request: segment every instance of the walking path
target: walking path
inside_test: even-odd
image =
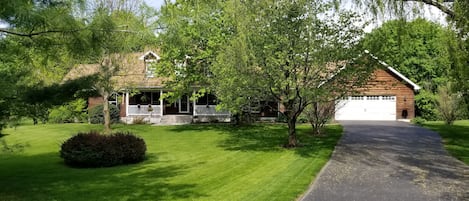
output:
[[[469,166],[448,155],[442,146],[441,139],[438,134],[432,131],[403,122],[360,122],[348,121],[342,123],[345,130],[344,136],[339,143],[331,159],[321,172],[306,194],[299,200],[304,201],[396,201],[438,201],[442,200],[455,201],[469,201]]]

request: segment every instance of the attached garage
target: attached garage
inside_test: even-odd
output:
[[[336,110],[335,119],[338,120],[396,120],[396,96],[369,95],[370,96],[351,96],[341,100],[336,104]]]
[[[415,117],[415,107],[414,98],[415,94],[420,88],[420,87],[386,63],[377,59],[377,58],[370,54],[372,58],[378,62],[381,67],[375,70],[371,78],[363,88],[357,90],[353,95],[337,101],[336,107],[335,120],[403,120],[401,119],[409,120]]]

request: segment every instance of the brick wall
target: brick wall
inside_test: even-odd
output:
[[[89,97],[88,100],[88,108],[90,109],[98,105],[103,104],[103,98],[101,97]]]
[[[119,105],[120,113],[120,117],[126,117],[126,108],[125,95],[119,97],[122,99],[118,101],[121,103]]]

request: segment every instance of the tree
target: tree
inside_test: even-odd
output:
[[[356,14],[343,12],[337,19],[318,16],[327,15],[326,11],[332,8],[332,4],[307,1],[270,1],[266,0],[248,4],[243,1],[233,1],[231,9],[235,9],[227,19],[242,19],[232,28],[236,31],[217,57],[217,62],[212,69],[213,74],[212,85],[222,104],[227,105],[250,104],[250,99],[278,101],[283,107],[282,112],[286,119],[288,126],[288,142],[285,147],[298,147],[298,140],[296,134],[296,122],[298,117],[309,104],[336,97],[331,94],[343,94],[361,83],[369,77],[370,69],[363,65],[357,65],[353,67],[341,68],[347,63],[343,60],[350,60],[358,55],[355,45],[362,31],[361,27],[355,26]]]
[[[460,98],[461,94],[452,93],[451,87],[452,87],[450,83],[448,83],[444,85],[439,87],[438,90],[437,102],[436,106],[438,110],[440,115],[447,125],[452,125],[454,121],[458,118],[461,113],[459,107],[461,103],[460,102]]]
[[[161,28],[158,36],[161,59],[156,68],[160,76],[169,78],[164,84],[173,90],[165,96],[170,100],[175,100],[183,94],[192,94],[193,98],[197,98],[210,91],[207,87],[210,79],[210,69],[223,45],[231,36],[233,32],[231,22],[226,20],[225,15],[225,7],[227,3],[216,0],[198,1],[176,1],[168,1],[162,6],[157,22]],[[193,86],[197,86],[198,92],[193,94]]]
[[[444,28],[437,24],[419,18],[410,22],[402,20],[394,20],[386,22],[380,27],[375,29],[364,37],[363,42],[363,46],[379,58],[394,67],[400,72],[423,88],[416,96],[416,104],[417,114],[428,120],[436,120],[437,116],[434,106],[435,98],[434,93],[436,93],[437,87],[450,81],[452,58],[448,44],[453,43],[458,40],[453,32]]]
[[[219,108],[230,110],[234,114],[241,114],[245,108],[250,108],[254,102],[272,100],[280,102],[284,108],[282,112],[287,119],[289,130],[287,147],[294,147],[298,145],[296,134],[296,120],[306,106],[315,101],[333,97],[329,94],[343,94],[353,87],[351,83],[357,84],[368,77],[370,70],[361,68],[342,68],[345,64],[344,60],[350,60],[359,54],[355,47],[362,32],[362,28],[354,25],[359,20],[355,14],[344,12],[336,17],[327,16],[327,11],[333,7],[332,3],[302,0],[298,1],[279,1],[267,0],[248,2],[238,0],[214,1],[169,1],[162,7],[159,22],[162,29],[160,33],[162,61],[158,67],[160,75],[170,78],[165,84],[173,89],[175,97],[183,93],[189,93],[193,86],[200,90],[194,96],[209,92],[213,93],[219,98]],[[326,84],[333,76],[335,80]]]
[[[111,123],[108,99],[116,90],[116,81],[114,78],[120,70],[120,66],[125,63],[127,55],[134,51],[142,51],[145,46],[154,44],[155,40],[155,36],[134,13],[123,10],[118,10],[119,6],[114,10],[110,10],[106,8],[98,8],[90,25],[92,31],[90,40],[99,65],[99,71],[94,88],[103,99],[103,103],[104,123],[105,133],[111,133]],[[121,31],[119,27],[126,27],[126,31]]]
[[[323,134],[322,130],[327,122],[332,119],[335,113],[337,105],[334,100],[329,102],[325,102],[321,103],[317,102],[314,102],[309,106],[305,109],[305,112],[309,122],[311,125],[313,129],[313,134],[315,135],[319,135]]]
[[[469,69],[467,64],[469,63],[469,40],[467,40],[467,33],[469,33],[469,2],[465,0],[354,0],[359,5],[365,5],[375,14],[389,12],[394,14],[404,19],[405,13],[410,10],[419,12],[418,6],[427,5],[438,9],[447,15],[447,19],[452,26],[451,26],[458,37],[458,41],[449,43],[448,46],[450,49],[452,73],[451,74],[453,81],[457,82],[456,86],[454,90],[460,91],[464,97],[469,97]],[[469,98],[466,98],[466,105],[469,105]],[[414,4],[410,4],[409,2],[415,2]]]
[[[71,67],[78,63],[100,63],[103,71],[97,76],[93,76],[94,80],[87,79],[89,83],[96,83],[94,88],[106,95],[112,87],[111,75],[118,71],[116,60],[112,61],[116,55],[125,54],[131,51],[142,51],[144,46],[155,44],[155,37],[146,20],[151,11],[143,2],[138,0],[130,1],[97,1],[48,0],[46,1],[28,0],[15,1],[9,0],[2,2],[2,9],[0,9],[0,19],[7,24],[7,28],[1,28],[0,46],[4,47],[0,53],[7,56],[0,58],[4,61],[0,65],[0,69],[8,69],[0,72],[0,74],[11,75],[13,81],[11,92],[0,94],[0,102],[7,110],[2,113],[1,119],[7,119],[15,112],[27,110],[11,110],[13,103],[26,106],[30,104],[32,106],[40,104],[47,106],[64,104],[60,101],[77,98],[76,94],[85,88],[68,88],[68,90],[60,91],[69,87],[69,83],[58,84]],[[51,97],[62,97],[58,94],[50,94],[57,92],[65,92],[69,97],[62,99],[51,99]],[[112,11],[103,7],[109,4],[115,5]],[[134,13],[136,8],[144,8],[145,12]],[[89,85],[78,84],[72,86],[89,87]],[[20,66],[20,70],[13,69]],[[81,78],[75,83],[80,83]],[[42,95],[47,93],[49,97]]]

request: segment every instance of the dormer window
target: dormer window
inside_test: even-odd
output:
[[[154,76],[156,71],[156,68],[155,64],[160,60],[160,57],[155,53],[151,51],[148,51],[148,52],[141,56],[139,59],[144,61],[145,69],[145,73],[147,78],[155,77]]]

